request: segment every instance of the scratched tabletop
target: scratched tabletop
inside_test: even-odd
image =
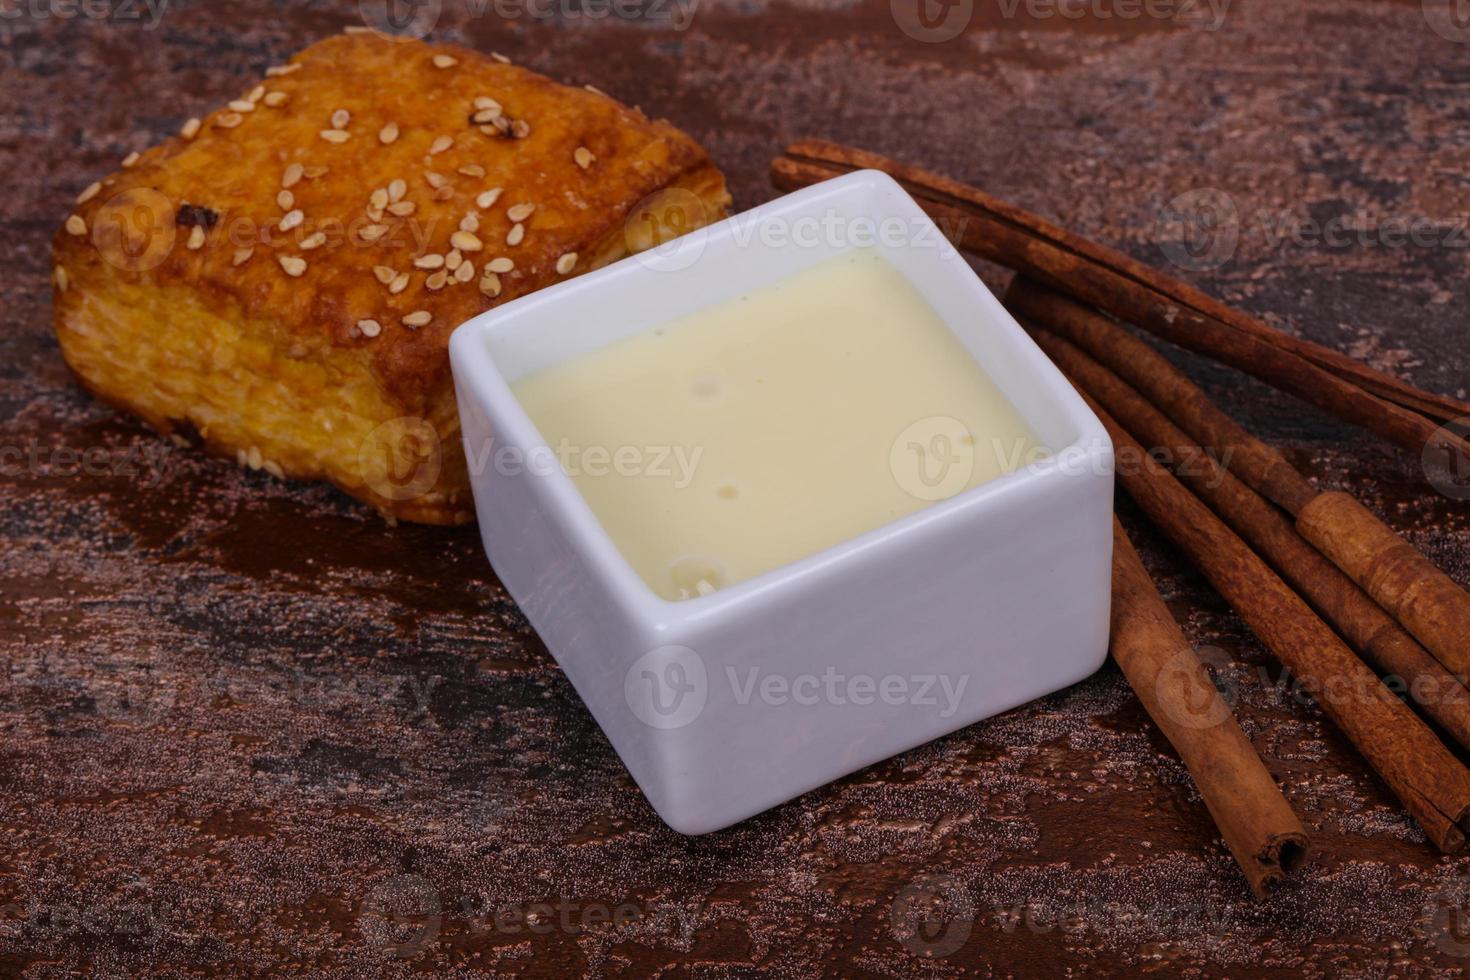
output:
[[[1252,901],[1185,771],[1112,665],[1081,684],[872,767],[717,834],[686,839],[663,826],[490,568],[474,530],[393,526],[328,487],[287,483],[179,448],[85,395],[67,373],[51,331],[49,238],[81,189],[314,40],[385,13],[382,3],[0,1],[0,808],[0,976],[390,976],[463,972],[521,976],[868,977],[1117,974],[1348,977],[1456,975],[1470,963],[1470,859],[1439,856],[1360,758],[1209,587],[1121,501],[1151,571],[1313,839],[1310,862],[1269,902]],[[771,199],[767,163],[790,139],[823,135],[900,157],[967,181],[1185,277],[1257,315],[1431,389],[1465,396],[1470,380],[1470,27],[1436,0],[1368,3],[967,0],[424,1],[395,8],[400,21],[614,95],[691,131],[728,173],[738,209]],[[1470,582],[1470,504],[1428,484],[1417,459],[1226,369],[1170,351],[1215,397],[1327,487],[1350,488],[1461,582]]]

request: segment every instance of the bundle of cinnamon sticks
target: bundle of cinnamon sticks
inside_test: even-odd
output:
[[[1470,595],[1346,492],[1318,490],[1279,452],[1247,433],[1153,347],[1124,327],[1125,323],[1244,371],[1456,473],[1470,465],[1470,444],[1462,433],[1470,403],[1423,391],[1324,347],[1285,334],[1162,272],[958,182],[867,152],[821,141],[802,141],[772,163],[773,183],[788,191],[859,169],[883,170],[904,186],[960,248],[1017,271],[1005,302],[1093,408],[1114,440],[1119,482],[1153,523],[1194,563],[1345,734],[1442,851],[1463,848],[1470,825],[1470,772],[1441,738],[1470,750]],[[1169,614],[1121,527],[1115,525],[1113,655],[1149,712],[1189,767],[1221,834],[1259,896],[1303,859],[1306,833],[1212,686]],[[1408,692],[1407,704],[1384,681],[1390,677]]]

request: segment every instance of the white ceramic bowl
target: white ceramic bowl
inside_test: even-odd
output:
[[[1106,654],[1110,592],[1112,447],[1099,421],[906,193],[885,174],[858,172],[789,195],[664,246],[503,305],[468,322],[451,337],[450,350],[481,535],[494,570],[550,650],[660,816],[686,835],[714,831],[897,753],[1076,682],[1098,669]],[[621,556],[516,399],[508,384],[539,369],[776,280],[856,246],[873,247],[911,280],[1054,454],[815,555],[700,598],[673,603],[654,594]]]

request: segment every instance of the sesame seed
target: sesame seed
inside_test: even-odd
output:
[[[396,203],[403,199],[407,191],[407,185],[405,181],[401,179],[395,179],[390,182],[387,189],[389,200]]]
[[[486,172],[483,166],[476,164],[468,164],[458,168],[457,172],[462,175],[473,177],[484,177]]]
[[[288,189],[294,187],[303,178],[305,171],[304,167],[299,163],[294,163],[287,166],[282,177],[281,184],[282,188]]]
[[[299,257],[291,256],[280,256],[279,261],[282,268],[289,276],[296,277],[302,276],[306,270],[307,264],[304,260]]]
[[[277,203],[281,210],[285,212],[290,212],[294,207],[294,196],[292,192],[288,190],[281,190],[277,196]]]
[[[480,281],[479,286],[480,291],[487,296],[493,298],[499,296],[502,290],[501,282],[498,275],[487,271]]]
[[[255,107],[255,103],[249,100],[234,100],[228,103],[228,108],[237,113],[248,113],[254,111]]]
[[[383,127],[379,133],[379,140],[384,145],[389,145],[396,141],[400,133],[398,124],[391,122]]]
[[[299,248],[304,251],[312,250],[326,243],[326,237],[325,233],[318,231],[300,242]]]
[[[493,260],[486,265],[486,269],[492,273],[503,273],[510,272],[514,267],[514,262],[510,258],[500,257]]]
[[[477,207],[484,209],[491,208],[502,193],[502,188],[497,187],[486,191],[478,196],[476,200]]]
[[[502,110],[497,106],[496,108],[479,110],[471,116],[470,121],[473,125],[480,126],[491,125],[502,116]]]
[[[530,135],[531,127],[529,123],[523,119],[518,119],[511,123],[510,130],[510,134],[516,139],[525,139]]]
[[[444,186],[434,191],[432,198],[434,201],[441,202],[451,200],[454,196],[454,191],[452,187],[448,186]]]
[[[519,222],[524,220],[530,216],[535,210],[535,204],[523,203],[511,207],[507,209],[507,217],[513,222]]]
[[[215,119],[214,124],[217,128],[226,129],[232,129],[238,127],[243,121],[243,115],[237,112],[230,112],[220,115]]]
[[[451,235],[451,244],[457,249],[467,252],[473,252],[481,250],[483,245],[480,239],[470,231],[457,231]]]
[[[428,276],[425,281],[425,287],[432,291],[436,291],[442,288],[447,283],[449,273],[442,269]]]
[[[180,135],[187,140],[193,139],[199,132],[202,124],[200,119],[196,118],[189,118],[183,125],[180,131]]]
[[[481,96],[474,99],[473,104],[474,108],[479,111],[492,110],[498,114],[502,109],[501,104],[493,98],[486,96]]]
[[[330,170],[326,165],[307,166],[304,171],[304,176],[308,179],[315,179],[325,175]]]
[[[304,213],[299,209],[294,209],[289,212],[283,217],[278,226],[280,231],[289,231],[301,225],[304,221]]]
[[[589,83],[584,85],[585,90],[594,94],[609,98],[606,93]]]
[[[377,337],[381,331],[381,324],[377,321],[373,319],[364,319],[358,321],[356,325],[362,335],[370,338]]]
[[[102,186],[100,182],[95,182],[90,185],[77,197],[76,202],[79,205],[83,204],[95,197],[100,193]]]
[[[57,265],[54,270],[53,277],[56,286],[59,291],[65,293],[69,286],[69,276],[64,266]]]
[[[395,270],[390,267],[379,265],[374,267],[373,271],[375,277],[380,284],[386,285],[392,282],[397,274]]]
[[[389,285],[389,293],[395,295],[403,292],[409,284],[410,278],[408,273],[402,273],[393,280]]]
[[[445,268],[452,272],[458,268],[463,262],[463,255],[459,248],[455,248],[445,255]]]
[[[266,88],[262,85],[257,85],[247,96],[247,101],[253,104],[260,102],[266,93]]]
[[[452,136],[445,135],[439,137],[434,141],[429,150],[430,155],[437,155],[453,147],[454,141]]]
[[[344,109],[338,109],[333,112],[330,118],[332,129],[343,130],[347,128],[351,119],[351,115],[349,111]]]
[[[133,167],[140,159],[141,155],[138,151],[133,151],[124,158],[121,165],[124,169]]]
[[[369,28],[363,25],[349,25],[344,28],[344,34],[364,34],[368,32]]]
[[[232,258],[232,266],[237,267],[249,261],[254,253],[254,247],[242,247],[236,249]]]
[[[274,91],[264,97],[264,104],[269,107],[278,107],[285,103],[288,98],[288,93],[281,91]]]
[[[479,130],[483,135],[493,138],[497,138],[503,135],[509,129],[510,123],[502,117],[495,120],[492,124],[483,125],[479,126]]]
[[[389,196],[388,191],[384,188],[379,188],[374,190],[370,196],[370,203],[373,208],[380,211],[386,208],[389,202]]]
[[[575,268],[578,257],[576,252],[563,254],[558,260],[555,267],[558,274],[564,275],[568,274]]]
[[[329,129],[320,132],[321,138],[329,142],[337,144],[345,143],[351,138],[348,132],[338,129]]]
[[[404,217],[412,215],[416,209],[415,203],[410,201],[399,201],[389,206],[387,210],[392,214],[399,217]]]
[[[274,66],[266,69],[266,75],[272,77],[277,77],[290,74],[300,69],[301,65],[297,63],[278,66]]]
[[[469,261],[465,261],[455,270],[454,277],[456,281],[462,283],[467,282],[474,278],[475,272],[475,268],[473,263]]]
[[[523,241],[525,233],[525,228],[523,224],[517,223],[510,230],[505,237],[506,244],[513,247],[518,245]]]
[[[263,463],[263,459],[261,451],[255,446],[250,446],[246,454],[247,463],[252,470],[259,470]]]
[[[445,259],[444,255],[436,253],[431,253],[416,257],[413,264],[416,268],[423,269],[437,269],[442,267],[445,263]]]
[[[491,58],[496,61],[507,65],[512,64],[511,60],[502,54],[492,51],[490,55]]]
[[[453,67],[458,64],[457,59],[445,54],[435,54],[432,60],[435,67],[442,69],[447,69]]]
[[[472,212],[468,212],[461,220],[458,227],[460,231],[473,233],[479,230],[480,223],[478,215]]]
[[[444,187],[448,182],[447,178],[440,174],[433,171],[426,171],[424,175],[426,182],[432,187],[436,189]]]
[[[387,225],[377,224],[371,224],[360,229],[359,236],[363,241],[369,243],[374,242],[381,238],[389,229]]]
[[[596,161],[596,157],[590,150],[583,146],[579,146],[574,152],[574,160],[578,167],[582,169],[587,169]]]
[[[87,232],[87,225],[85,220],[79,215],[74,214],[67,218],[65,225],[65,230],[73,236],[84,236]]]
[[[413,328],[417,328],[428,325],[432,320],[432,315],[429,311],[423,310],[418,310],[403,317],[401,322],[406,326]]]
[[[276,463],[270,460],[266,460],[262,462],[261,468],[272,476],[278,479],[285,479],[285,475],[283,469]]]
[[[195,225],[191,230],[187,243],[187,248],[191,250],[198,250],[202,248],[205,243],[206,237],[206,232],[203,226]]]

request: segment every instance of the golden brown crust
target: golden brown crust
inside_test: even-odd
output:
[[[388,513],[416,520],[467,520],[468,499],[447,357],[447,339],[456,326],[487,308],[637,250],[647,230],[627,218],[643,201],[681,187],[697,213],[679,215],[690,228],[722,216],[728,201],[723,178],[702,149],[684,134],[593,91],[572,88],[468,50],[359,33],[322,40],[197,126],[149,151],[85,196],[56,238],[56,325],[68,361],[91,389],[167,431],[182,420],[203,434],[207,448],[251,461],[251,449],[273,446],[272,472],[331,480]],[[432,493],[407,501],[381,495],[346,460],[359,446],[318,445],[318,435],[283,439],[279,431],[253,432],[247,407],[242,432],[226,418],[227,400],[198,415],[137,373],[124,384],[117,366],[134,344],[150,342],[128,309],[146,320],[166,319],[168,349],[149,352],[149,372],[214,374],[213,385],[239,382],[300,407],[340,397],[336,386],[355,387],[339,408],[377,425],[403,416],[430,419],[444,447],[444,470]],[[341,434],[342,420],[324,419],[320,425]],[[193,399],[208,393],[180,383]],[[245,357],[233,345],[262,348]]]

